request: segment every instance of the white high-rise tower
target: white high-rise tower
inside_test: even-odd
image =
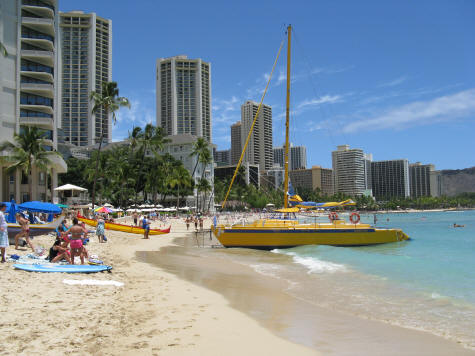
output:
[[[211,144],[211,67],[210,63],[205,62],[200,59],[189,59],[184,55],[167,58],[161,58],[157,60],[157,80],[156,84],[157,106],[157,126],[162,127],[167,135],[190,134],[197,137],[203,137]]]
[[[102,135],[104,142],[111,142],[112,126],[111,113],[107,113],[102,107],[94,116],[91,112],[94,102],[89,100],[90,91],[102,92],[102,83],[112,81],[112,20],[101,18],[94,13],[86,14],[81,11],[74,11],[65,13],[60,13],[62,94],[62,128],[63,134],[62,141],[79,146],[85,146],[99,143]]]
[[[13,142],[14,133],[20,133],[26,126],[42,128],[46,140],[44,148],[49,151],[57,149],[57,129],[60,125],[60,105],[58,53],[58,5],[56,0],[0,0],[0,39],[7,51],[7,56],[0,55],[0,142],[7,141]],[[26,177],[20,170],[8,174],[0,164],[0,202],[14,199],[18,202],[30,200],[50,200],[46,179],[47,173],[33,166],[30,177]],[[67,171],[66,162],[60,157],[54,156],[50,174],[53,188],[57,186],[57,174]],[[29,179],[32,185],[32,197],[29,193]]]

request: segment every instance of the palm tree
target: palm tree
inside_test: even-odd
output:
[[[177,187],[177,209],[179,208],[180,198],[180,187],[187,188],[191,187],[191,182],[190,178],[191,178],[187,170],[181,165],[180,165],[173,170],[170,181],[169,182],[170,186],[172,189],[176,187]]]
[[[133,151],[137,148],[137,154],[140,155],[140,159],[137,160],[137,164],[141,165],[145,162],[145,158],[148,152],[152,151],[156,157],[159,151],[164,149],[164,144],[170,142],[165,137],[164,131],[161,127],[157,127],[151,124],[147,124],[143,130],[140,128],[134,127],[134,128],[131,134],[129,134],[130,145]],[[144,179],[140,179],[141,174],[139,173],[139,176],[136,182],[136,201],[139,189],[139,185],[142,180],[142,183]],[[137,171],[141,172],[140,167],[137,167]]]
[[[98,114],[102,109],[106,114],[111,113],[114,125],[117,120],[115,112],[124,106],[130,108],[130,104],[128,99],[124,97],[119,97],[119,92],[116,82],[104,82],[102,86],[102,92],[91,91],[90,96],[90,100],[94,100],[94,105],[92,111],[93,114]],[[100,138],[94,179],[93,183],[92,198],[92,206],[94,209],[97,177],[101,148],[104,137],[104,131],[102,126],[101,129],[101,134]]]
[[[46,151],[44,147],[46,141],[44,137],[45,131],[35,127],[24,126],[19,134],[14,133],[14,143],[7,141],[2,142],[0,145],[0,151],[5,151],[9,152],[9,156],[1,158],[7,165],[7,172],[10,173],[19,170],[28,176],[29,194],[29,199],[32,200],[32,176],[31,178],[32,168],[34,167],[47,172],[49,168],[52,164],[51,160],[52,156],[59,156],[59,153],[55,151]]]
[[[201,137],[197,139],[193,145],[192,151],[190,154],[191,158],[197,156],[197,160],[194,168],[192,174],[193,179],[194,177],[197,166],[200,161],[200,157],[204,154],[205,156],[207,151],[209,155],[209,151],[208,142],[203,138]]]
[[[207,179],[202,177],[198,182],[197,187],[198,192],[203,192],[204,194],[204,196],[202,204],[202,209],[204,208],[206,199],[206,194],[212,190],[211,186],[208,180]]]

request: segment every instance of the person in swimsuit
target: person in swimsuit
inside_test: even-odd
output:
[[[79,256],[82,264],[84,264],[83,242],[82,239],[84,232],[84,228],[78,224],[78,219],[73,217],[73,224],[69,230],[71,234],[70,240],[71,256],[71,264],[75,264],[74,257]]]
[[[57,237],[53,245],[50,249],[49,255],[48,257],[49,261],[53,263],[61,261],[62,259],[66,259],[67,263],[71,263],[70,252],[67,248],[61,246],[62,241],[60,237]]]
[[[16,214],[16,219],[21,229],[19,233],[14,237],[15,241],[15,249],[19,250],[18,249],[19,239],[22,237],[24,237],[28,245],[32,250],[34,252],[35,250],[33,245],[29,237],[29,220],[25,218],[19,213]]]
[[[137,212],[134,212],[133,215],[134,225],[137,226],[138,219],[138,215]]]
[[[6,209],[6,204],[1,202],[0,207],[0,243],[1,263],[2,263],[6,262],[5,253],[6,249],[9,245],[8,234],[8,226],[5,218],[4,213]]]
[[[101,215],[100,214],[97,220],[96,234],[98,237],[99,243],[100,243],[104,242],[105,226],[105,222]]]

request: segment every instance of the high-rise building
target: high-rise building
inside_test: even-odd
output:
[[[294,146],[290,143],[289,152],[289,170],[307,169],[306,168],[307,159],[306,154],[306,146]],[[280,167],[284,167],[285,163],[284,160],[284,156],[285,146],[280,147],[273,147],[273,160],[274,164],[278,164]]]
[[[430,173],[430,195],[434,197],[438,197],[442,195],[442,176],[441,171],[432,170]]]
[[[435,170],[434,165],[430,164],[422,164],[419,162],[409,165],[410,186],[411,192],[411,197],[431,196],[431,172]],[[434,193],[438,189],[434,188]]]
[[[272,109],[270,106],[263,104],[260,111],[244,156],[244,161],[253,164],[258,164],[259,168],[262,173],[269,169],[271,169],[273,165],[273,147],[272,142],[273,138],[272,133]],[[258,103],[251,101],[246,101],[241,107],[241,143],[243,148],[244,146],[255,116],[257,112],[259,105]]]
[[[214,162],[218,164],[219,165],[230,165],[230,149],[226,150],[218,150],[214,149],[213,152]]]
[[[111,113],[106,111],[101,107],[95,115],[91,113],[94,102],[89,100],[90,91],[102,92],[102,84],[112,81],[112,20],[101,18],[94,13],[86,14],[80,10],[64,13],[60,13],[62,98],[62,141],[78,146],[87,146],[99,143],[102,136],[103,142],[112,142],[112,126]]]
[[[368,163],[371,159],[371,155],[366,154],[360,149],[350,149],[348,145],[337,146],[337,150],[332,152],[332,161],[334,180],[334,187],[335,193],[342,193],[353,196],[362,195],[368,192],[371,188],[369,178],[368,180],[369,170]]]
[[[289,172],[290,179],[293,187],[302,187],[313,191],[318,190],[322,193],[326,195],[330,195],[334,194],[333,179],[333,173],[332,169],[323,168],[320,166],[312,166],[312,169],[301,169],[293,170]]]
[[[58,77],[59,73],[58,62],[58,5],[56,0],[0,0],[0,39],[7,51],[7,56],[0,55],[0,142],[7,141],[13,142],[14,133],[21,133],[24,127],[33,126],[44,130],[46,140],[45,149],[51,151],[57,148],[57,129],[60,125],[60,109],[58,103],[60,98]],[[0,202],[14,199],[18,202],[30,200],[50,200],[49,193],[46,182],[46,172],[32,166],[31,172],[32,196],[29,196],[28,178],[20,170],[7,174],[4,165],[0,165]],[[66,171],[67,167],[62,158],[54,156],[51,174],[52,189],[57,186],[57,174]]]
[[[189,59],[184,55],[168,58],[161,58],[157,60],[156,94],[157,96],[157,126],[162,127],[167,135],[190,134],[197,137],[203,137],[211,143],[211,64],[198,59]]]
[[[230,154],[231,164],[234,165],[238,163],[242,152],[241,131],[241,121],[239,121],[231,125],[231,152]]]
[[[378,200],[388,200],[394,197],[406,198],[410,196],[409,169],[409,164],[407,159],[400,159],[398,160],[391,160],[371,162],[372,189],[374,197]]]

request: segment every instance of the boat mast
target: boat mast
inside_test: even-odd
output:
[[[290,73],[291,63],[291,24],[287,28],[288,39],[287,54],[287,81],[286,104],[286,132],[285,147],[284,160],[285,164],[284,187],[284,208],[288,208],[288,192],[289,176],[288,178],[289,172],[288,162],[289,150],[289,121],[290,91],[290,83],[291,77]]]

